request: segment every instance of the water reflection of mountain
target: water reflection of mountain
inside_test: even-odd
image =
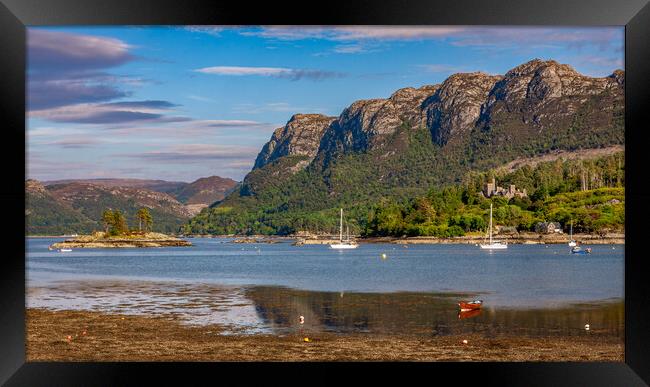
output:
[[[487,336],[502,335],[529,335],[533,336],[594,334],[623,337],[624,329],[624,301],[614,301],[575,305],[560,308],[538,309],[495,309],[486,304],[481,313],[465,318],[459,318],[457,303],[459,299],[468,298],[473,295],[399,292],[395,293],[347,293],[307,291],[278,287],[254,287],[247,290],[247,296],[255,305],[256,311],[263,322],[279,333],[288,333],[300,331],[361,332],[389,334],[445,335],[461,333],[481,333]],[[305,324],[299,324],[299,316],[304,316]],[[585,332],[584,324],[590,324],[590,332]]]

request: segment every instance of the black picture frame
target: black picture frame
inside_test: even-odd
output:
[[[206,384],[225,382],[248,385],[256,376],[279,383],[341,382],[340,375],[331,371],[351,371],[361,380],[389,376],[426,378],[425,382],[476,374],[476,383],[496,382],[500,385],[642,386],[650,383],[650,322],[644,305],[650,304],[650,282],[645,277],[644,230],[648,229],[650,191],[644,185],[645,147],[648,143],[647,124],[650,120],[650,8],[647,0],[630,0],[623,2],[600,0],[553,1],[547,0],[488,1],[480,0],[459,0],[444,2],[419,0],[361,1],[331,1],[320,3],[237,2],[227,1],[115,0],[0,0],[0,109],[3,143],[2,160],[4,184],[0,185],[0,197],[11,222],[5,231],[4,253],[0,268],[0,382],[9,385],[123,385],[140,384],[157,380],[167,384],[196,384],[202,376]],[[19,168],[19,159],[25,160],[25,26],[50,25],[149,25],[153,24],[292,25],[349,25],[378,24],[407,25],[470,25],[625,26],[626,221],[625,274],[625,363],[401,363],[398,372],[383,363],[363,363],[364,372],[358,372],[359,364],[335,363],[320,364],[314,363],[285,364],[271,363],[25,363],[25,238],[19,226],[23,222],[25,170]],[[252,373],[252,366],[261,370]]]

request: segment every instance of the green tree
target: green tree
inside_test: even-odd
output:
[[[126,219],[122,213],[118,210],[113,210],[113,224],[109,234],[114,235],[120,235],[128,232],[128,227]]]
[[[107,209],[103,211],[101,220],[105,228],[105,232],[108,233],[109,231],[113,226],[115,222],[114,213],[109,209]]]
[[[139,224],[139,229],[141,232],[144,225],[145,230],[149,230],[150,232],[153,222],[153,221],[152,217],[147,208],[143,207],[137,212],[136,216],[138,220]]]

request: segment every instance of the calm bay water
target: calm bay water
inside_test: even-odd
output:
[[[218,323],[249,332],[287,332],[296,328],[296,316],[303,315],[308,322],[299,329],[366,332],[442,334],[460,331],[513,332],[520,329],[529,334],[582,332],[585,319],[591,322],[592,330],[602,329],[619,337],[623,335],[624,245],[595,245],[591,255],[571,255],[567,245],[512,245],[505,251],[486,252],[473,245],[421,245],[363,244],[355,250],[334,251],[323,245],[293,246],[287,242],[272,244],[234,244],[227,238],[192,238],[193,247],[145,249],[79,249],[66,253],[48,250],[48,246],[61,238],[28,238],[27,243],[27,266],[28,306],[58,309],[83,309],[130,313],[166,313],[179,315],[190,323]],[[456,304],[460,298],[484,299],[483,311],[475,315],[458,315]]]

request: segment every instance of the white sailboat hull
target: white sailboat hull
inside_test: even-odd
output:
[[[490,249],[488,250],[497,249],[507,249],[507,244],[495,243],[491,243],[493,244],[481,244],[480,247],[482,249]]]
[[[353,249],[358,247],[358,245],[356,244],[330,244],[330,248],[335,249]]]
[[[574,241],[572,241],[568,243],[569,248],[570,247],[574,247],[577,246],[577,243]]]

